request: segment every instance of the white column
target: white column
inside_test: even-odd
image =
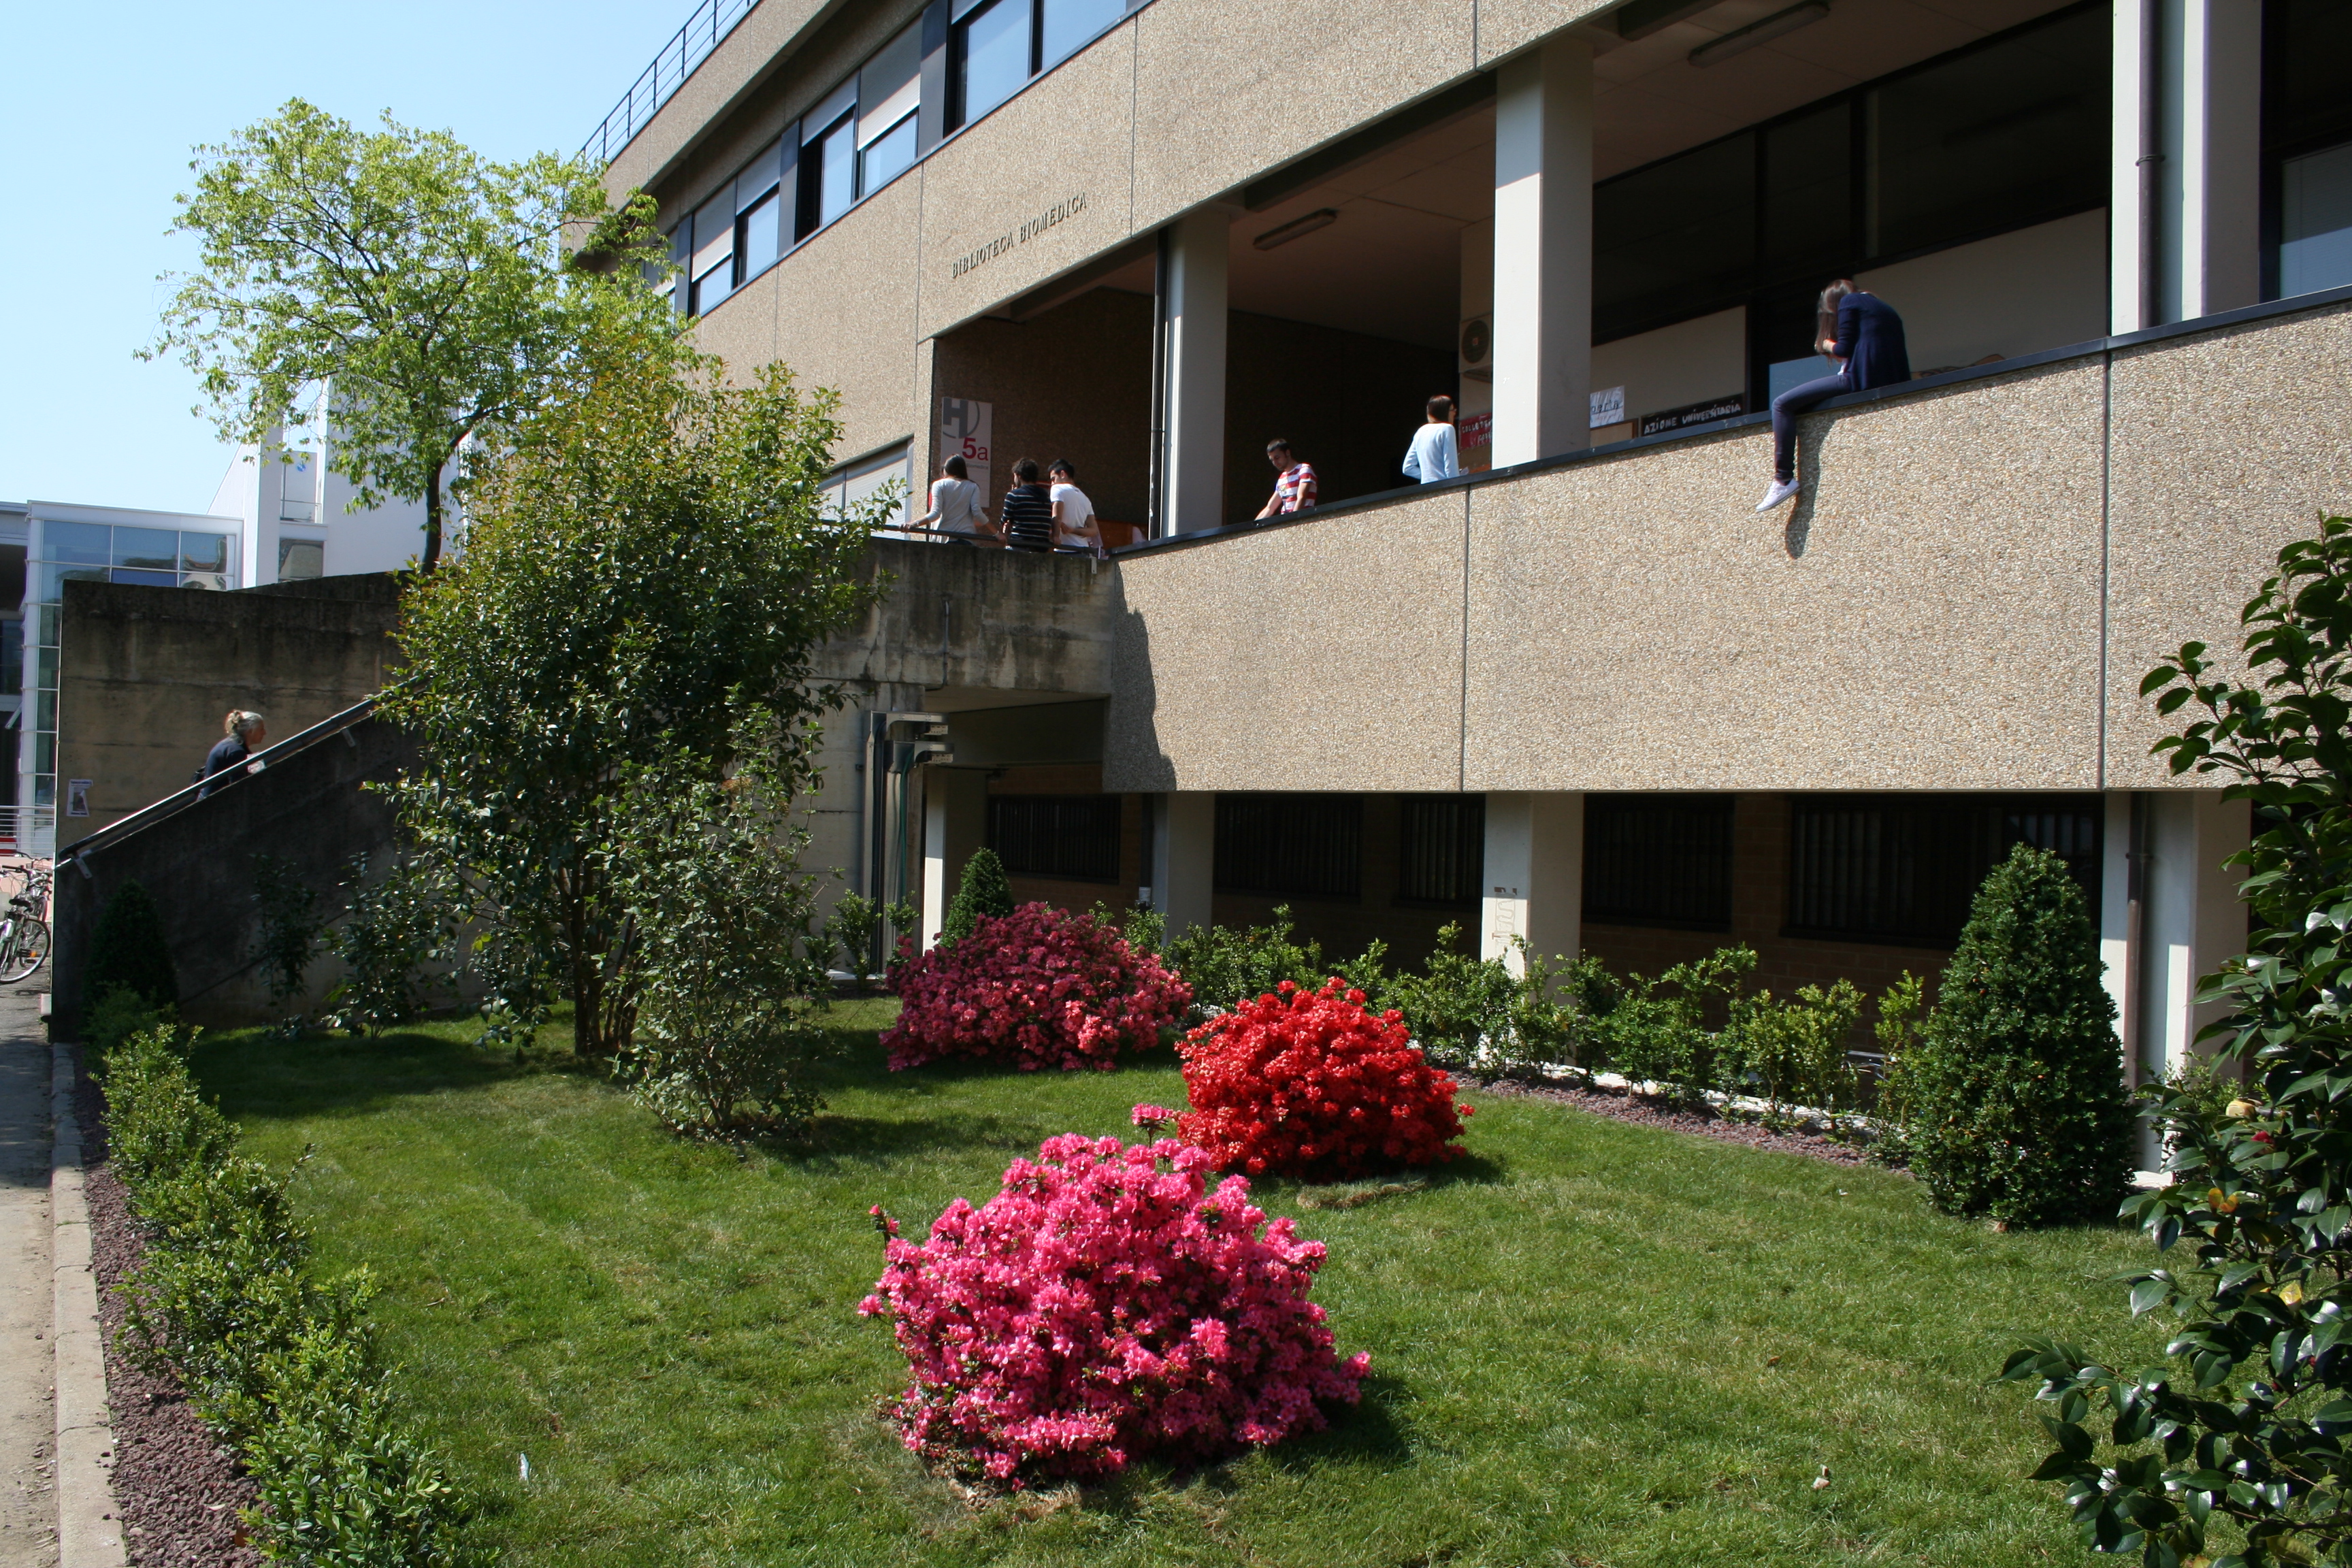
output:
[[[1580,793],[1490,793],[1486,795],[1480,957],[1504,959],[1516,973],[1524,970],[1512,939],[1523,937],[1538,957],[1575,959],[1580,952],[1584,796]]]
[[[2141,1000],[2138,983],[2144,890],[2135,834],[2134,795],[2129,792],[2115,791],[2105,795],[2099,940],[2105,985],[2117,1007],[2116,1031],[2124,1051],[2126,1083],[2134,1087],[2141,1081],[2138,1026]]]
[[[964,864],[985,838],[985,771],[932,766],[923,770],[925,795],[925,845],[921,883],[920,944],[925,949],[936,945],[949,904],[959,886]]]
[[[1223,523],[1229,219],[1222,208],[1206,207],[1178,220],[1169,231],[1165,310],[1168,444],[1164,515],[1169,533],[1210,530]]]
[[[1152,818],[1150,879],[1150,903],[1165,916],[1165,935],[1171,940],[1187,929],[1212,925],[1214,869],[1215,794],[1208,791],[1161,794],[1149,799]]]
[[[1563,37],[1504,65],[1498,74],[1496,118],[1493,465],[1497,468],[1582,448],[1590,445],[1593,67],[1590,45]]]
[[[2247,918],[2235,889],[2242,872],[2221,863],[2248,845],[2251,821],[2250,803],[2222,800],[2217,791],[2167,790],[2148,793],[2145,804],[2147,853],[2142,931],[2141,1060],[2143,1079],[2159,1076],[2187,1058],[2199,1031],[2225,1014],[2221,1005],[2198,1005],[2194,1000],[2199,979],[2246,948]]]
[[[2113,157],[2111,166],[2111,330],[2122,332],[2183,321],[2255,303],[2259,295],[2261,0],[2115,0],[2113,39]]]

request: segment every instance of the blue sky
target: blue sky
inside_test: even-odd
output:
[[[11,234],[0,255],[0,496],[194,512],[206,508],[231,455],[202,416],[193,376],[177,363],[141,363],[132,353],[153,338],[166,289],[155,277],[193,265],[191,241],[167,234],[194,144],[217,142],[297,95],[352,120],[372,122],[384,110],[408,124],[446,129],[495,159],[575,149],[687,16],[692,0],[627,5],[610,0],[348,0],[292,10],[238,0],[84,5],[30,0],[0,8],[0,58],[11,61],[8,130],[0,139],[0,190]]]

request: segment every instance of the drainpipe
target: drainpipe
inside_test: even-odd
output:
[[[2140,15],[2139,155],[2137,160],[2139,194],[2140,299],[2139,325],[2143,330],[2165,324],[2167,317],[2162,300],[2164,226],[2161,209],[2163,65],[2162,37],[2164,0],[2137,0]]]

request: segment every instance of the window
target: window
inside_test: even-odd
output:
[[[278,579],[282,582],[315,579],[323,575],[323,541],[287,537],[281,537],[278,543]]]
[[[803,121],[799,163],[799,234],[803,238],[835,220],[855,203],[856,81],[854,77]]]
[[[901,445],[835,470],[824,481],[825,506],[824,514],[835,521],[845,520],[858,508],[872,500],[886,486],[897,480],[902,487],[899,500],[896,507],[872,523],[877,528],[902,527],[908,518],[907,487],[911,481],[910,446]]]
[[[1039,69],[1045,68],[1067,58],[1121,19],[1127,10],[1127,0],[1042,0]]]
[[[736,285],[738,289],[758,276],[777,260],[782,249],[781,195],[779,191],[780,145],[770,145],[734,181],[737,214],[737,255]]]
[[[2098,915],[2103,807],[2097,795],[2053,797],[1804,798],[1792,803],[1788,917],[1790,933],[1948,947],[1956,941],[1979,887],[1990,869],[2020,841],[2058,854],[2085,892],[2094,921]]]
[[[859,163],[858,188],[861,195],[873,194],[912,165],[916,155],[920,88],[920,22],[908,27],[873,58],[859,73],[857,137]]]
[[[1399,797],[1399,900],[1409,903],[1458,908],[1477,906],[1483,891],[1485,797],[1478,795]]]
[[[1684,316],[1694,298],[1717,299],[1750,284],[1754,237],[1755,160],[1752,136],[1744,133],[1600,184],[1593,190],[1595,339],[1620,336]]]
[[[1121,799],[1115,795],[1087,796],[992,796],[989,801],[988,841],[1012,874],[1111,883],[1119,880]]]
[[[963,125],[978,119],[1019,91],[1033,71],[1032,0],[985,0],[976,6],[959,0],[954,12],[953,55],[957,82],[957,122]]]
[[[1213,884],[1216,891],[1316,899],[1355,900],[1360,889],[1361,800],[1357,795],[1229,794],[1217,797]]]
[[[692,285],[691,314],[707,314],[733,291],[736,222],[733,184],[730,182],[698,209],[693,219],[694,246],[690,265]]]
[[[1727,796],[1591,795],[1586,797],[1582,910],[1584,920],[1601,923],[1722,931],[1729,928],[1731,917],[1733,800]]]
[[[2263,79],[2262,94],[2264,153],[2265,298],[2283,298],[2352,283],[2352,96],[2343,89],[2343,61],[2352,55],[2352,6],[2342,0],[2271,0],[2264,7]]]

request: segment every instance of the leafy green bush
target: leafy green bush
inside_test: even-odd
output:
[[[1872,1117],[1876,1131],[1869,1150],[1873,1158],[1888,1164],[1906,1165],[1910,1158],[1909,1126],[1915,1113],[1914,1054],[1919,1044],[1927,1009],[1924,980],[1906,972],[1880,998],[1873,1031],[1883,1060],[1872,1099]]]
[[[941,942],[958,942],[971,935],[981,916],[1000,917],[1011,915],[1015,906],[1004,867],[993,850],[984,847],[977,850],[965,863],[958,887],[942,919]]]
[[[451,942],[447,899],[436,884],[433,868],[420,858],[396,857],[383,877],[368,882],[369,857],[363,853],[349,862],[346,885],[353,889],[350,913],[331,935],[331,946],[347,965],[347,976],[330,993],[323,1019],[329,1026],[372,1037],[424,1011],[431,986],[426,966],[449,956]]]
[[[1727,1014],[1758,959],[1752,950],[1740,946],[1721,949],[1703,959],[1673,966],[1653,978],[1632,973],[1618,989],[1605,1015],[1595,1017],[1591,1027],[1609,1063],[1634,1085],[1649,1084],[1666,1099],[1692,1102],[1713,1091],[1737,1088],[1739,1076],[1736,1037],[1728,1042],[1706,1025],[1710,1006],[1722,1006]]]
[[[2021,843],[1979,889],[1917,1049],[1910,1052],[1911,1162],[1938,1208],[1958,1215],[1983,1214],[2006,1224],[2049,1224],[2110,1216],[2129,1185],[2135,1122],[2124,1087],[2114,1002],[2104,986],[2097,941],[2082,892],[2057,857]]]
[[[179,998],[178,983],[158,909],[142,883],[127,879],[107,900],[94,931],[82,980],[82,1005],[87,1010],[115,988],[128,989],[154,1009],[175,1005]]]
[[[1850,982],[1841,978],[1826,990],[1815,985],[1801,986],[1790,1000],[1775,1000],[1768,990],[1740,1000],[1728,1030],[1748,1089],[1768,1101],[1767,1120],[1778,1123],[1790,1106],[1804,1106],[1827,1113],[1833,1129],[1840,1114],[1857,1108],[1860,1084],[1849,1057],[1850,1043],[1861,1013],[1862,994]]]
[[[1212,925],[1192,926],[1165,944],[1167,961],[1192,988],[1197,1012],[1222,1011],[1276,990],[1286,979],[1307,990],[1319,988],[1329,977],[1319,942],[1300,943],[1292,938],[1294,924],[1287,905],[1275,908],[1269,925],[1238,930]]]
[[[173,1010],[158,1010],[128,986],[115,985],[85,1009],[81,1027],[81,1045],[93,1074],[102,1073],[106,1056],[130,1037],[168,1021]]]
[[[1460,950],[1461,927],[1448,922],[1420,973],[1401,973],[1389,983],[1388,1003],[1402,1012],[1417,1043],[1432,1059],[1494,1074],[1559,1065],[1589,1074],[1599,1067],[1586,1010],[1586,996],[1606,981],[1598,959],[1547,961],[1515,937],[1517,971],[1502,959],[1473,959]]]
[[[373,1289],[362,1270],[320,1283],[310,1273],[310,1244],[288,1199],[293,1173],[276,1173],[236,1152],[236,1128],[199,1096],[187,1068],[187,1036],[158,1027],[132,1036],[113,1052],[103,1081],[111,1160],[146,1235],[145,1258],[128,1287],[131,1352],[176,1375],[208,1427],[236,1447],[259,1494],[247,1520],[269,1560],[323,1568],[461,1568],[488,1560],[467,1531],[471,1505],[453,1489],[436,1458],[404,1435],[364,1312]]]
[[[920,917],[910,903],[884,904],[850,891],[838,896],[833,910],[822,925],[827,945],[838,952],[859,993],[867,991],[877,973],[876,957],[887,924],[903,933],[915,931]]]
[[[255,855],[255,900],[259,921],[254,958],[261,964],[275,1010],[282,1012],[288,1004],[303,994],[310,963],[327,930],[318,908],[318,893],[301,879],[293,862],[265,852]]]

